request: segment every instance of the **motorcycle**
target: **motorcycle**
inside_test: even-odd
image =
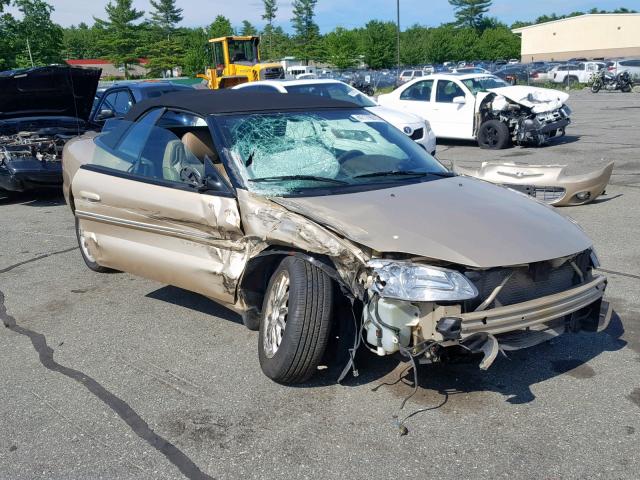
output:
[[[372,84],[361,79],[356,79],[351,82],[351,86],[368,96],[372,96],[375,94],[375,90]]]
[[[591,91],[594,93],[598,93],[601,89],[613,91],[618,90],[625,92],[631,92],[632,88],[632,81],[628,72],[624,71],[616,75],[609,74],[604,68],[597,73],[595,75],[591,85]]]

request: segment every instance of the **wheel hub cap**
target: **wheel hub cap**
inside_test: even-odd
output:
[[[289,288],[290,283],[288,273],[284,271],[279,273],[270,291],[265,313],[264,314],[263,345],[265,354],[268,358],[272,358],[280,347],[286,325],[288,310]]]

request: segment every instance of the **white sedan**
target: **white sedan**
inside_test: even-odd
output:
[[[429,121],[411,113],[379,105],[372,99],[344,82],[328,79],[313,79],[311,80],[271,80],[251,82],[238,85],[232,88],[256,91],[273,92],[316,95],[355,103],[364,108],[397,128],[419,144],[429,153],[434,156],[436,152],[436,137],[430,125]]]
[[[570,122],[570,109],[564,105],[569,96],[561,91],[525,86],[512,86],[494,75],[482,74],[435,74],[408,82],[387,95],[379,95],[378,102],[383,105],[417,115],[429,121],[437,137],[472,140],[476,140],[482,148],[496,149],[505,148],[513,142],[520,144],[542,145],[551,137],[564,134],[564,129]]]

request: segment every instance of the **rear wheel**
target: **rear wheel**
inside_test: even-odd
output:
[[[259,341],[259,359],[262,370],[270,378],[277,382],[290,384],[303,382],[309,379],[316,371],[322,360],[330,335],[333,300],[333,290],[331,280],[322,270],[299,258],[287,257],[281,263],[272,276],[265,295],[260,324]]]
[[[568,77],[568,84],[572,84],[580,82],[579,81],[578,77],[572,75]]]
[[[75,225],[76,235],[79,246],[80,251],[83,259],[88,268],[96,272],[103,273],[110,272],[114,270],[99,265],[89,250],[88,245],[88,241],[85,233],[81,226],[78,218],[76,216],[75,221]]]
[[[502,149],[506,148],[510,145],[511,137],[508,126],[498,120],[488,120],[481,125],[478,132],[478,143],[481,148],[488,149]]]
[[[625,84],[621,89],[622,92],[627,93],[631,92],[632,90],[632,86],[629,84]]]

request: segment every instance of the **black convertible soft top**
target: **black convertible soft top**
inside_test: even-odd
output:
[[[156,98],[144,100],[134,105],[124,119],[130,121],[135,121],[148,110],[158,107],[179,108],[204,116],[211,114],[280,111],[328,109],[362,108],[354,103],[340,101],[320,96],[249,91],[245,90],[202,90],[171,92]]]

